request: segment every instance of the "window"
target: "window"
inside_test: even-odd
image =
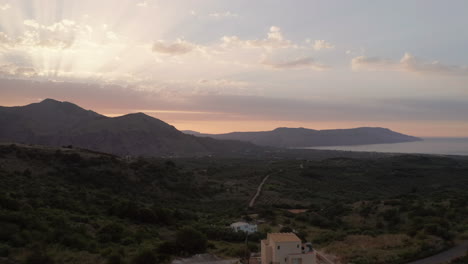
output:
[[[277,246],[278,251],[280,248],[280,246]]]
[[[299,248],[299,244],[298,243],[297,248]]]

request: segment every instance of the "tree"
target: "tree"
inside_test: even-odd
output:
[[[26,257],[25,262],[27,264],[54,264],[54,260],[49,256],[43,252],[35,251]]]
[[[152,250],[148,249],[143,249],[139,254],[135,256],[132,262],[134,264],[156,264],[157,262],[157,258],[155,254]]]
[[[205,235],[198,231],[190,227],[185,227],[178,231],[176,237],[176,246],[180,247],[181,251],[189,254],[193,254],[202,253],[206,251],[207,245],[207,239]]]
[[[280,231],[280,232],[284,233],[288,233],[293,232],[292,228],[285,226],[281,228]]]

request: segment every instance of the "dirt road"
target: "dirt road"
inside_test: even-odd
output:
[[[262,181],[259,186],[258,185],[257,191],[255,195],[251,200],[249,204],[250,209],[252,207],[253,207],[256,200],[260,194],[264,184],[268,179],[269,178],[271,174],[268,174]]]

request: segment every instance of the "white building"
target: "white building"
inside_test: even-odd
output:
[[[230,225],[230,226],[233,230],[237,232],[240,231],[247,232],[245,233],[251,234],[257,232],[257,225],[255,224],[251,224],[244,222],[236,222]]]
[[[310,244],[302,244],[301,240],[293,233],[269,233],[266,239],[261,241],[261,264],[317,264],[317,254],[312,248]]]

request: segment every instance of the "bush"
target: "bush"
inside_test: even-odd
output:
[[[0,244],[0,257],[8,257],[10,253],[11,248],[10,247],[10,246],[4,244]]]
[[[132,261],[133,264],[156,264],[157,262],[157,258],[155,254],[152,250],[148,249],[146,249],[137,254]]]
[[[88,241],[84,235],[76,233],[71,233],[73,234],[65,234],[62,239],[62,244],[70,248],[81,250],[82,250],[86,249],[88,245]]]
[[[10,196],[0,194],[0,208],[3,208],[8,210],[12,210],[16,211],[20,209],[20,203],[16,200],[14,198],[8,197]]]
[[[26,257],[25,262],[25,264],[54,264],[54,260],[49,256],[46,254],[42,252],[35,251]]]
[[[11,223],[0,222],[0,226],[3,228],[0,228],[0,241],[11,241],[14,235],[19,233],[21,229],[20,228],[18,225]]]
[[[190,227],[185,227],[177,232],[176,239],[176,245],[180,248],[182,252],[188,253],[190,255],[205,252],[207,247],[207,239],[204,234]]]
[[[124,229],[124,228],[121,224],[115,223],[110,223],[101,228],[99,232],[99,240],[104,243],[111,242],[119,243],[122,238]]]
[[[170,241],[166,241],[159,245],[157,251],[160,255],[164,255],[169,256],[175,254],[177,254],[178,249],[176,244],[175,243],[175,242]]]
[[[113,253],[107,257],[107,259],[106,263],[109,264],[120,264],[124,261],[122,261],[122,257],[119,254],[115,253]]]

